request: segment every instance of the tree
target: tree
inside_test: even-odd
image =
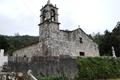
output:
[[[0,36],[0,49],[4,49],[5,51],[5,52],[9,49],[9,45],[8,42],[4,36]]]
[[[112,45],[114,46],[115,50],[116,56],[120,57],[120,22],[118,22],[116,26],[112,31]]]
[[[97,33],[93,38],[96,43],[98,44],[99,48],[100,55],[103,56],[103,55],[106,56],[111,56],[112,54],[111,45],[112,47],[111,41],[112,43],[111,38],[111,34],[107,29],[104,33],[104,34]]]
[[[110,33],[107,29],[104,33],[104,39],[103,43],[105,44],[103,44],[104,48],[103,46],[104,52],[104,54],[110,56],[112,56],[112,48],[111,50],[112,46],[111,33],[111,31]]]
[[[107,29],[102,36],[100,33],[96,34],[93,38],[95,42],[99,45],[99,49],[100,55],[105,55],[109,56],[107,55],[111,56],[112,54],[111,46],[112,47],[113,46],[115,50],[116,56],[119,57],[120,57],[120,22],[118,22],[116,26],[112,31],[113,32],[109,32]]]

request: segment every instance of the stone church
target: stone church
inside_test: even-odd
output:
[[[39,42],[35,44],[33,44],[29,46],[22,48],[13,52],[13,56],[27,57],[38,56],[70,56],[74,57],[81,56],[89,56],[93,57],[95,56],[99,56],[99,54],[98,45],[91,39],[88,36],[83,30],[79,28],[75,30],[71,31],[65,30],[59,30],[60,24],[58,20],[59,17],[58,12],[58,8],[52,4],[51,5],[50,0],[48,0],[47,4],[40,10],[41,12],[40,18],[39,31]]]

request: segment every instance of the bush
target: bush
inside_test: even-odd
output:
[[[76,80],[88,80],[99,79],[103,79],[116,78],[120,78],[120,59],[108,58],[101,58],[95,57],[93,58],[89,57],[87,58],[79,58],[77,59],[78,73],[78,77],[77,75]]]
[[[63,77],[51,76],[47,76],[39,78],[39,80],[68,80],[67,77]]]

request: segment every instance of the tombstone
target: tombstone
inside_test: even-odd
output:
[[[4,56],[4,49],[0,49],[0,56]]]
[[[32,70],[28,70],[27,74],[32,78],[30,79],[37,80],[39,79],[36,79],[36,77],[32,75]]]
[[[16,76],[16,80],[25,80],[24,77],[23,73],[22,72],[18,72]]]
[[[3,75],[2,78],[2,80],[6,80],[6,75]]]

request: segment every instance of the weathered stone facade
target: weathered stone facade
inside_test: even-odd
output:
[[[36,56],[58,56],[62,55],[77,56],[90,56],[94,57],[95,56],[99,56],[99,54],[98,45],[91,39],[88,36],[83,30],[79,28],[75,30],[71,31],[67,31],[61,30],[59,28],[58,15],[58,9],[57,7],[52,5],[52,4],[48,2],[43,8],[42,6],[40,18],[39,31],[39,43],[35,44],[32,45],[21,49],[14,52],[13,51],[13,56],[25,56],[29,57]]]

